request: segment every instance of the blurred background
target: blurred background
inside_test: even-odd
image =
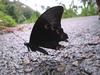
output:
[[[0,0],[0,28],[2,28],[6,26],[7,27],[12,27],[17,25],[20,24],[32,23],[36,21],[39,16],[45,11],[51,7],[59,5],[63,6],[64,8],[63,18],[70,18],[74,17],[87,16],[97,15],[97,8],[96,1],[94,0],[41,0],[43,1],[39,0]]]

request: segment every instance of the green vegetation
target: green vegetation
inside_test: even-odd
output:
[[[63,16],[63,18],[76,17],[77,15],[77,7],[75,6],[70,5],[70,8],[68,9],[65,8]],[[65,6],[64,5],[64,7],[65,7]]]
[[[16,26],[18,24],[24,23],[28,23],[35,22],[40,15],[40,13],[36,11],[33,11],[32,9],[25,5],[19,2],[19,0],[15,0],[12,2],[11,2],[8,0],[0,0],[0,27],[9,26],[7,27]],[[80,0],[83,4],[83,6],[75,6],[74,4],[74,0],[72,0],[72,1],[68,9],[66,8],[64,4],[61,3],[57,0],[55,1],[58,1],[60,5],[64,6],[64,10],[65,9],[63,14],[63,18],[75,17],[82,16],[86,16],[97,15],[97,12],[96,5],[93,1],[95,0]],[[82,11],[79,15],[77,11],[78,9],[79,7]],[[43,6],[40,7],[44,10],[45,9],[51,8],[48,6],[47,8]]]
[[[14,26],[18,25],[16,24],[28,23],[33,22],[37,19],[40,14],[37,12],[32,10],[32,9],[25,5],[19,2],[19,0],[14,0],[14,2],[10,2],[9,0],[0,0],[0,27],[5,26],[9,27]]]
[[[16,23],[14,19],[10,16],[0,11],[0,24],[2,24],[4,26],[15,26]]]
[[[40,15],[40,13],[38,12],[33,12],[31,16],[30,15],[30,19],[29,17],[28,19],[23,22],[25,23],[30,23],[35,22]]]
[[[97,15],[97,10],[95,6],[95,4],[93,0],[82,0],[83,4],[82,11],[80,15],[81,16],[88,16]]]
[[[84,16],[88,16],[97,15],[97,11],[96,4],[95,5],[94,0],[80,0],[83,4],[84,5],[79,7],[74,5],[74,1],[72,1],[71,5],[70,3],[70,8],[68,9],[65,8],[65,12],[64,12],[63,16],[64,18],[73,17]],[[80,14],[77,13],[78,8],[82,8],[80,9],[82,10]],[[64,8],[65,6],[64,5],[63,3]]]
[[[78,15],[75,13],[77,12],[73,11],[73,9],[65,9],[65,11],[63,15],[64,18],[74,17]]]

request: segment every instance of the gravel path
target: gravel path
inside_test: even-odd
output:
[[[68,34],[69,38],[69,42],[68,43],[64,42],[60,42],[61,45],[62,43],[65,47],[66,48],[57,51],[45,48],[43,49],[47,50],[50,55],[48,56],[41,54],[43,53],[35,52],[28,52],[27,48],[25,47],[23,43],[26,42],[23,40],[29,41],[29,38],[32,27],[32,25],[28,25],[30,26],[24,28],[22,32],[22,30],[18,31],[16,30],[11,33],[0,34],[0,75],[100,75],[100,21],[99,21],[97,16],[91,16],[89,17],[83,17],[77,18],[63,19],[62,22],[62,26],[64,30],[64,32]]]

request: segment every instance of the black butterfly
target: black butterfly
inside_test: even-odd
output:
[[[60,43],[58,42],[63,41],[67,41],[68,37],[68,35],[64,33],[62,28],[61,27],[61,19],[63,11],[63,7],[61,6],[57,6],[53,7],[49,9],[40,16],[36,22],[31,33],[30,39],[29,43],[23,43],[27,46],[28,50],[37,51],[39,51],[43,53],[48,55],[48,52],[41,48],[42,47],[54,49],[56,49],[62,46],[58,44]]]

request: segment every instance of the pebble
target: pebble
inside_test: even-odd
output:
[[[74,61],[72,64],[73,66],[78,67],[79,66],[79,62],[78,61]]]

